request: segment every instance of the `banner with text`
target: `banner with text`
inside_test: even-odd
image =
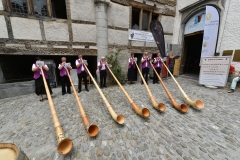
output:
[[[231,61],[231,57],[227,57],[223,56],[225,57],[216,57],[218,58],[212,57],[202,57],[201,61],[202,61],[200,73],[199,84],[205,85],[220,86],[226,86],[227,78],[228,80],[229,69]]]
[[[216,8],[212,6],[206,6],[205,24],[204,27],[204,34],[202,48],[201,57],[212,56],[214,56],[215,51],[217,43],[218,34],[219,26],[219,14]]]
[[[129,36],[129,40],[141,41],[148,42],[154,42],[154,38],[151,32],[140,31],[138,30],[132,30],[130,28],[128,34],[129,34],[128,38]]]

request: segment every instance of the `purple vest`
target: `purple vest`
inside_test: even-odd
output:
[[[131,58],[130,57],[130,62],[128,66],[128,68],[131,68],[133,65],[134,69],[136,67],[134,62],[132,61],[135,61]],[[132,64],[132,62],[133,62],[133,63]]]
[[[83,65],[84,69],[84,70],[87,74],[87,71],[85,67],[86,66],[82,64],[80,64],[81,65],[77,68],[77,72],[79,75],[82,71],[82,65]],[[80,60],[78,59],[79,64],[80,63]]]
[[[161,61],[157,61],[154,65],[154,68],[157,68],[158,66],[159,63],[159,67],[162,68],[162,62]],[[157,58],[156,56],[155,60]]]
[[[146,67],[146,63],[147,63],[147,67],[150,68],[150,62],[148,61],[144,61],[142,64],[142,68],[145,68]],[[145,59],[145,57],[142,58]]]
[[[102,67],[102,66],[100,66],[99,68],[99,73],[101,71]],[[101,65],[102,65],[102,61],[100,59],[100,65]],[[108,68],[105,66],[106,71],[108,71]]]
[[[64,66],[63,68],[62,66],[62,69],[60,71],[60,76],[62,77],[66,75],[68,76],[66,71]],[[70,75],[70,69],[68,69],[69,73]],[[59,64],[62,65],[62,64],[63,63]],[[65,75],[65,73],[66,73],[66,74]]]
[[[32,78],[37,79],[41,76],[40,75],[41,69],[39,67],[34,73],[34,77]],[[48,76],[46,70],[43,69],[44,74],[46,79],[48,79]],[[36,63],[35,66],[37,66]]]

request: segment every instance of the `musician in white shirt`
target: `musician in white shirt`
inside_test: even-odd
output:
[[[158,52],[157,57],[154,58],[153,65],[159,76],[160,76],[160,74],[162,66],[161,57],[160,52],[159,54]],[[153,84],[158,83],[158,78],[155,72],[154,71]]]
[[[107,87],[106,84],[106,80],[107,72],[108,70],[106,66],[107,64],[105,57],[102,57],[100,61],[99,60],[98,65],[100,76],[100,88]]]
[[[79,80],[78,83],[78,93],[82,92],[81,91],[82,78],[83,80],[84,78],[85,89],[88,93],[89,90],[87,84],[87,75],[88,73],[85,67],[85,65],[88,66],[87,62],[84,66],[84,59],[82,59],[82,55],[80,55],[82,54],[78,55],[78,58],[75,62],[77,68],[78,80]]]

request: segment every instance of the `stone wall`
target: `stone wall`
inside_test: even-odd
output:
[[[74,20],[79,20],[86,21],[95,22],[95,5],[93,0],[70,0],[71,17]]]
[[[76,42],[92,42],[96,43],[96,25],[84,24],[77,24],[73,23],[72,25],[73,35],[73,41]]]
[[[221,22],[220,31],[219,35],[218,42],[217,52],[220,52],[222,55],[223,50],[229,50],[240,49],[240,31],[239,27],[240,21],[240,9],[239,4],[240,6],[239,0],[232,0],[230,1],[226,1],[224,11],[222,15]]]
[[[108,29],[108,43],[111,45],[128,45],[128,31],[124,31],[118,30]]]
[[[64,22],[66,23],[60,22],[53,22],[49,21],[51,22],[43,22],[44,26],[44,29],[47,42],[48,41],[69,41],[69,35],[67,21]]]
[[[0,28],[0,37],[3,38],[8,38],[8,35],[7,28],[4,16],[1,15],[0,18],[0,25],[1,23]],[[1,1],[0,3],[1,5]]]
[[[2,0],[0,0],[0,10],[3,10],[3,5]]]
[[[28,94],[31,94],[35,92],[35,82],[34,80],[32,81],[22,82],[10,83],[0,84],[0,99],[11,97],[20,96]]]
[[[12,17],[10,18],[13,32],[13,35],[15,39],[33,40],[42,40],[41,32],[40,27],[39,20],[30,19],[24,18]]]
[[[125,6],[114,3],[111,2],[108,7],[108,25],[111,26],[126,28],[128,29],[129,27],[129,14],[130,16],[129,10],[129,6]]]

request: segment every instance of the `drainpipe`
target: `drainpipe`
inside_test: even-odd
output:
[[[108,53],[108,17],[107,12],[108,6],[110,2],[110,0],[94,0],[94,1],[96,5],[96,11],[95,9],[96,17],[96,26],[97,48],[97,55],[98,53],[97,61],[101,61],[100,60],[102,56],[106,56]]]

